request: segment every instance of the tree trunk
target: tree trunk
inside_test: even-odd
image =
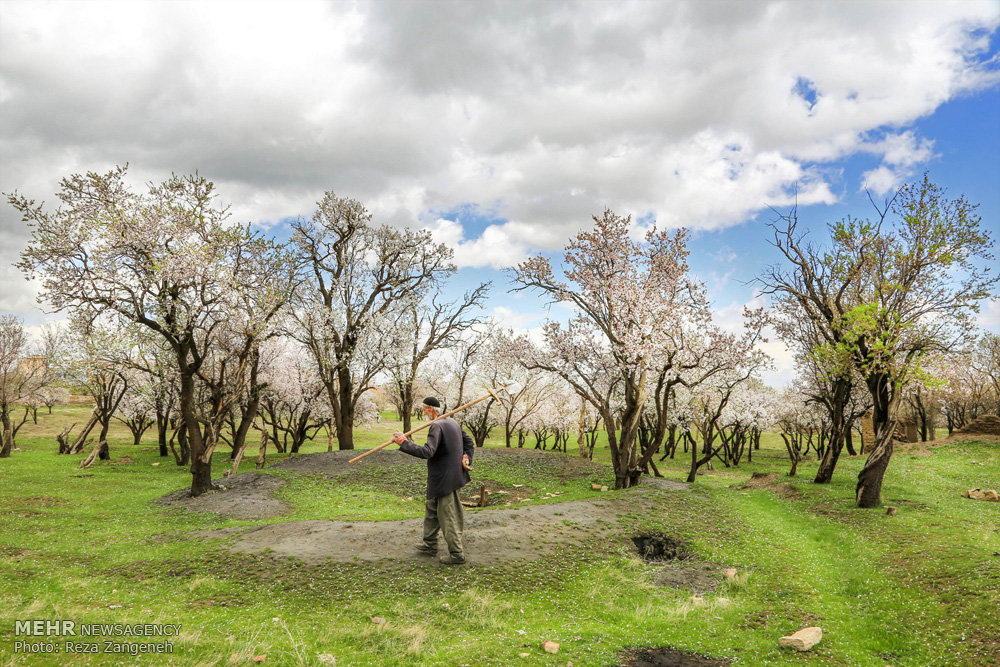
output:
[[[70,454],[77,454],[82,450],[85,441],[87,437],[97,423],[99,412],[96,407],[89,420],[77,437],[73,444],[69,449],[67,453]]]
[[[814,483],[830,483],[841,452],[846,434],[842,434],[836,441],[831,441],[829,446],[826,450],[823,458],[820,463]]]
[[[192,458],[191,470],[192,474],[191,496],[198,496],[212,489],[213,487],[211,476],[211,462],[206,463],[202,462],[200,456],[194,455]]]
[[[165,457],[169,454],[167,442],[167,432],[169,425],[168,419],[158,412],[156,420],[158,445],[159,447],[159,457]]]
[[[845,431],[850,428],[849,424],[845,419],[845,410],[852,388],[852,382],[845,380],[834,380],[827,409],[831,421],[828,433],[828,444],[823,450],[816,476],[814,480],[815,483],[830,483],[843,446],[845,437]]]
[[[893,452],[893,438],[895,427],[895,418],[898,396],[891,386],[891,379],[886,375],[881,373],[870,376],[866,380],[873,399],[872,419],[875,442],[863,468],[859,473],[856,489],[856,506],[862,508],[870,508],[879,506],[883,479]]]
[[[882,482],[891,457],[893,452],[893,444],[891,437],[874,449],[869,456],[864,467],[858,476],[858,483],[856,489],[856,506],[860,508],[868,508],[877,507],[880,503],[880,497]]]
[[[182,350],[179,354],[183,355],[180,360],[181,366],[179,399],[180,411],[190,452],[191,465],[189,469],[192,475],[191,496],[196,497],[204,493],[212,488],[211,477],[211,452],[208,451],[207,461],[201,461],[211,443],[205,441],[196,415],[195,404],[194,372],[186,357],[186,353]]]
[[[412,382],[408,382],[404,384],[400,393],[400,397],[405,407],[402,414],[403,428],[403,432],[408,432],[412,427],[411,407],[413,404],[413,389]]]
[[[182,423],[176,430],[174,435],[169,442],[170,448],[174,455],[176,465],[180,466],[184,466],[188,464],[190,456],[190,449],[188,444],[187,431],[187,427]],[[172,443],[175,436],[178,444],[179,453]]]
[[[853,445],[853,437],[854,419],[848,421],[845,431],[845,438],[844,443],[849,455],[852,456],[858,455]]]
[[[91,452],[90,455],[83,460],[78,467],[78,469],[84,469],[88,467],[92,464],[99,453],[107,449],[107,443],[101,440],[94,448]]]
[[[338,404],[335,408],[337,415],[337,432],[338,446],[340,450],[354,450],[353,435],[354,405],[352,400],[353,390],[353,382],[349,372],[341,371],[338,378]]]
[[[261,436],[258,457],[256,463],[256,468],[261,469],[265,466],[266,460],[266,450],[268,439],[268,433],[265,429],[261,429]]]
[[[690,443],[691,463],[688,476],[685,480],[689,483],[694,483],[696,480],[697,470],[699,466],[698,461],[698,450],[695,442],[688,431],[684,435],[686,445]]]
[[[231,458],[235,458],[238,452],[242,450],[245,446],[247,436],[251,426],[258,415],[260,402],[259,392],[254,392],[242,414],[240,423],[233,434],[233,448]],[[255,375],[252,381],[256,381]]]
[[[0,458],[6,458],[10,456],[13,444],[13,431],[7,413],[4,411],[0,417],[0,421],[2,421],[2,430],[0,430]]]

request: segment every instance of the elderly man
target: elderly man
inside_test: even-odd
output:
[[[433,556],[437,553],[437,539],[439,532],[443,535],[450,554],[440,560],[446,564],[462,564],[466,562],[462,540],[464,525],[463,509],[457,491],[471,481],[469,474],[471,459],[474,453],[474,442],[452,418],[445,418],[430,425],[425,446],[419,446],[407,439],[399,432],[395,433],[393,439],[403,452],[416,457],[427,459],[428,473],[423,539],[423,544],[417,547],[418,551],[426,555]],[[426,397],[422,404],[424,415],[430,420],[436,419],[440,413],[441,402],[433,397]]]

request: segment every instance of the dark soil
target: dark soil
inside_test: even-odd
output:
[[[715,659],[666,647],[664,648],[639,648],[627,649],[619,655],[621,661],[618,667],[726,667],[732,663],[727,659]]]
[[[640,485],[645,487],[656,488],[664,490],[675,491],[690,490],[690,485],[686,483],[647,475],[644,475],[640,480]]]
[[[154,501],[157,505],[168,507],[180,507],[190,511],[213,512],[236,519],[258,519],[278,517],[289,512],[290,508],[285,502],[273,496],[274,491],[285,483],[281,477],[251,472],[216,481],[224,488],[210,491],[197,497],[192,497],[189,489],[182,489],[167,494]]]
[[[699,561],[675,561],[664,565],[654,576],[653,583],[658,586],[688,590],[695,594],[704,594],[713,591],[723,580],[723,567],[713,563],[707,563]]]
[[[535,488],[523,485],[515,487],[502,485],[491,480],[480,482],[473,480],[473,482],[462,489],[460,493],[462,502],[467,505],[474,505],[478,507],[481,499],[481,489],[484,485],[486,489],[486,507],[509,505],[532,497],[537,492]]]
[[[215,481],[225,489],[213,491],[193,499],[188,489],[181,489],[162,496],[155,502],[161,506],[176,506],[192,511],[215,512],[235,519],[265,519],[280,516],[290,511],[288,504],[274,497],[273,492],[285,483],[280,476],[250,472]],[[336,451],[292,456],[267,468],[301,474],[320,475],[333,480],[352,474],[371,472],[372,468],[400,468],[392,474],[387,474],[378,481],[381,488],[404,495],[422,494],[425,487],[423,462],[398,451],[379,451],[354,464],[348,461],[363,452],[357,450]],[[493,461],[540,469],[562,479],[578,479],[607,472],[601,466],[585,459],[533,450],[489,448],[476,450],[473,465]],[[504,486],[489,480],[475,480],[463,490],[463,500],[478,505],[481,484],[487,484],[487,507],[514,504],[533,496],[536,490],[527,486]]]
[[[466,509],[464,538],[467,559],[474,564],[527,560],[556,556],[566,548],[628,543],[620,518],[639,503],[647,503],[656,492],[642,489],[621,498],[603,494],[594,500],[559,502],[525,506],[519,501],[537,497],[537,490],[525,485],[505,486],[491,480],[474,480],[462,492],[463,501],[478,502],[483,484],[487,491],[487,510]],[[422,532],[422,518],[394,521],[304,521],[197,532],[196,538],[225,538],[228,548],[242,554],[266,554],[279,558],[292,557],[308,564],[385,561],[406,562],[422,558],[415,549]],[[425,474],[419,461],[397,451],[380,451],[355,464],[348,463],[359,451],[337,451],[295,456],[272,465],[276,471],[323,476],[337,483],[375,484],[379,488],[422,495]],[[173,492],[155,501],[162,506],[213,512],[240,519],[260,519],[281,516],[292,509],[273,495],[289,475],[266,474],[255,471],[216,481],[227,488],[192,498],[187,488]],[[606,468],[586,460],[549,452],[514,449],[477,449],[472,467],[490,461],[577,480],[606,473]],[[645,547],[652,560],[683,557],[684,550],[661,537],[646,536]],[[447,552],[442,542],[439,554]]]
[[[1000,435],[1000,417],[992,415],[984,415],[972,421],[959,430],[959,434],[977,434]]]
[[[777,473],[761,473],[755,472],[747,482],[733,486],[733,488],[741,490],[748,489],[765,489],[770,490],[780,497],[788,499],[793,499],[801,497],[802,492],[794,486],[788,482],[779,482]]]
[[[392,467],[401,465],[412,466],[423,462],[397,450],[385,449],[370,455],[354,464],[350,464],[349,460],[363,453],[363,450],[341,450],[295,456],[270,466],[276,469],[312,474],[321,474],[333,477],[361,470],[369,466]],[[473,457],[473,470],[478,463],[499,461],[546,468],[548,472],[564,479],[585,478],[590,475],[606,475],[606,468],[587,459],[531,449],[505,448],[477,448]]]
[[[558,554],[568,545],[581,545],[615,539],[619,516],[629,502],[602,501],[575,501],[479,511],[466,511],[464,537],[466,557],[470,563],[491,564],[504,561],[531,560]],[[302,521],[247,528],[237,527],[197,532],[199,537],[234,538],[229,546],[235,552],[246,554],[266,553],[279,558],[293,557],[307,564],[317,565],[326,562],[429,560],[414,549],[420,542],[423,518],[394,521]],[[447,552],[443,539],[439,544],[439,555]]]
[[[662,533],[645,533],[631,538],[644,562],[659,562],[679,559],[683,560],[689,557],[689,551],[683,541]]]

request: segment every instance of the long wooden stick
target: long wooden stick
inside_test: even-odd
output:
[[[449,417],[491,397],[498,401],[499,399],[491,389],[487,389],[488,393],[477,399],[439,416],[436,418],[403,434],[407,438],[411,435],[423,429],[427,428],[435,422]],[[394,440],[390,440],[348,461],[354,463],[394,443]]]

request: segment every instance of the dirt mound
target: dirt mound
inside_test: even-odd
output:
[[[165,507],[181,507],[190,511],[215,512],[231,518],[244,519],[259,519],[276,517],[290,512],[290,507],[284,502],[274,497],[274,491],[286,483],[280,477],[253,472],[238,475],[216,482],[225,488],[211,491],[196,497],[192,497],[189,489],[183,489],[166,494],[154,501],[157,505]]]
[[[395,449],[385,449],[370,455],[354,464],[349,463],[350,459],[362,454],[366,450],[342,450],[294,456],[274,464],[272,468],[300,473],[336,476],[360,470],[370,466],[391,467],[402,465],[412,466],[423,462]],[[590,475],[606,474],[606,469],[600,465],[579,457],[532,449],[504,448],[477,448],[473,458],[473,470],[478,464],[499,462],[539,468],[563,478],[578,478]]]
[[[977,434],[1000,435],[1000,417],[992,415],[984,415],[974,420],[958,431],[961,434]]]
[[[657,648],[635,648],[627,649],[620,654],[620,667],[726,667],[732,663],[729,659],[713,659],[698,654],[685,652],[671,647]]]
[[[720,573],[721,568],[718,564],[696,561],[674,562],[667,563],[653,576],[653,583],[658,586],[671,588],[688,590],[695,594],[704,594],[713,591],[723,581],[723,577]]]
[[[486,491],[485,506],[490,507],[506,505],[517,503],[530,498],[536,493],[536,489],[522,484],[515,486],[506,486],[490,480],[480,482],[473,479],[473,482],[462,488],[460,492],[461,501],[467,506],[480,506],[482,488],[485,487]]]
[[[280,516],[291,511],[289,505],[273,496],[273,492],[285,483],[280,476],[251,472],[215,481],[226,489],[213,491],[194,499],[187,488],[166,494],[155,502],[161,506],[177,506],[193,511],[215,512],[236,519],[262,519]],[[425,474],[421,461],[398,451],[379,451],[354,464],[348,461],[363,452],[358,450],[335,451],[294,456],[278,462],[267,468],[307,475],[322,475],[332,480],[351,474],[371,472],[372,468],[407,468],[380,480],[381,488],[407,495],[423,494]],[[607,473],[603,467],[590,461],[556,453],[532,450],[491,448],[477,450],[474,457],[474,472],[477,465],[495,463],[516,466],[519,470],[530,472],[530,467],[566,480]],[[513,504],[531,496],[536,490],[528,486],[506,487],[490,481],[480,482],[474,478],[472,483],[463,489],[463,499],[470,503],[478,503],[481,484],[487,485],[487,506]]]
[[[350,464],[349,460],[364,453],[360,450],[336,450],[338,451],[296,455],[278,462],[268,467],[276,469],[305,474],[321,474],[334,476],[348,473],[366,466],[373,466],[388,467],[406,464],[411,465],[415,462],[414,458],[396,450],[381,450],[354,464]]]
[[[532,560],[556,554],[567,545],[593,543],[610,535],[618,524],[618,516],[624,510],[622,501],[571,501],[562,503],[466,512],[464,538],[467,559],[473,563],[489,564],[499,561]],[[198,532],[201,537],[235,537],[229,547],[239,553],[258,554],[266,551],[277,557],[294,557],[310,564],[320,564],[326,561],[342,562],[391,560],[408,561],[422,558],[414,548],[420,543],[423,518],[397,521],[367,522],[322,521],[316,520],[274,524],[250,528],[233,528]],[[443,540],[439,545],[439,554],[447,553]]]
[[[662,533],[645,533],[631,538],[644,562],[659,562],[671,560],[683,560],[689,557],[689,552],[685,543],[681,540]]]
[[[640,480],[640,485],[659,489],[672,491],[677,490],[689,490],[691,486],[687,483],[645,475]]]
[[[800,490],[788,482],[779,482],[777,473],[761,473],[755,472],[748,481],[731,487],[739,490],[752,489],[766,489],[774,491],[779,497],[786,498],[797,498],[802,495]]]

